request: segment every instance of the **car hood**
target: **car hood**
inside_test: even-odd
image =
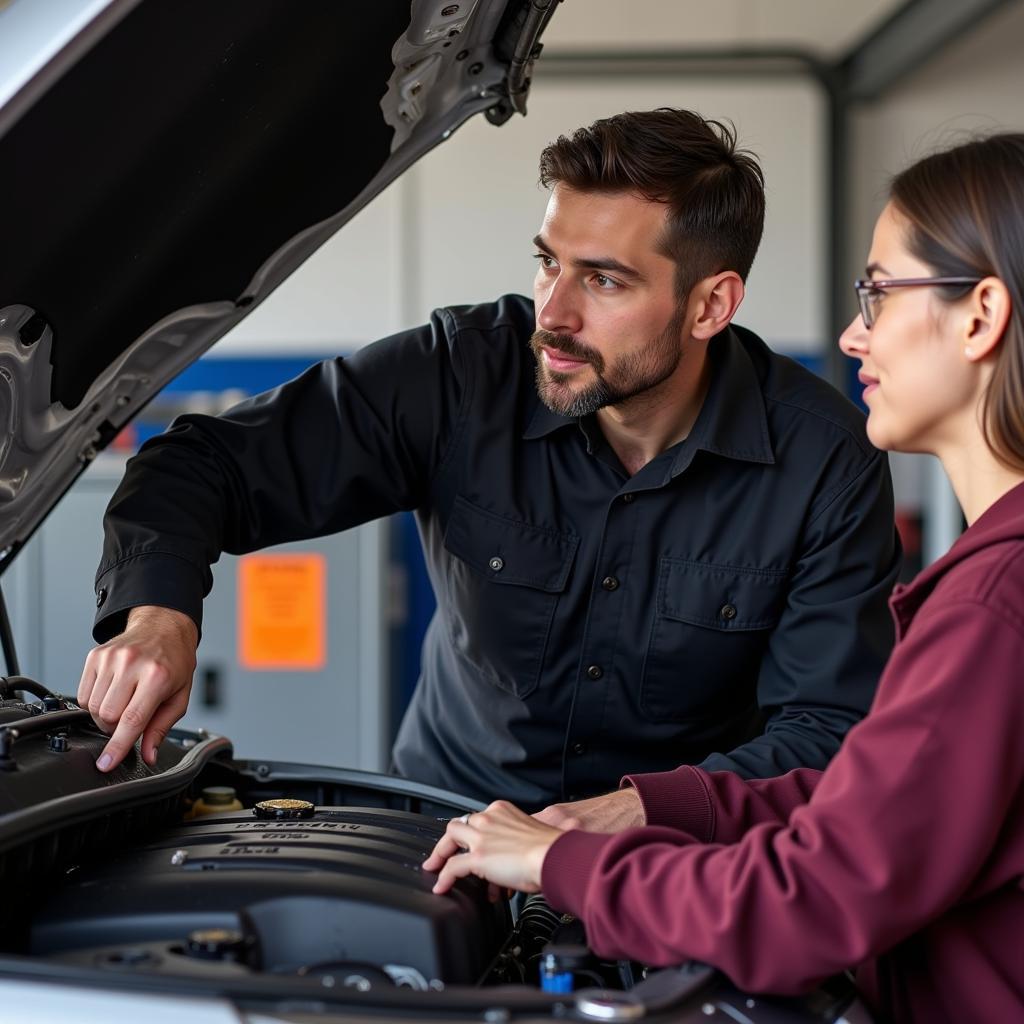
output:
[[[234,326],[312,253],[412,163],[478,111],[499,124],[524,107],[532,62],[558,0],[399,0],[335,3],[318,0],[107,0],[0,0],[0,442],[0,573],[90,461],[163,386]]]

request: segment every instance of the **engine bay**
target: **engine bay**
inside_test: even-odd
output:
[[[703,964],[654,971],[637,962],[606,962],[589,950],[582,922],[556,912],[539,896],[491,902],[484,882],[467,877],[442,897],[430,892],[434,878],[420,868],[451,817],[479,807],[472,801],[404,779],[347,769],[237,760],[226,738],[174,729],[152,769],[135,753],[106,776],[93,766],[107,739],[75,703],[18,676],[0,681],[0,868],[7,898],[0,905],[0,980],[28,977],[90,985],[214,995],[242,1004],[313,1007],[316,1021],[371,1009],[404,1018],[430,1012],[505,1022],[515,1016],[623,1021],[669,1014],[673,1021],[704,1020],[708,1015],[749,1022],[854,1021],[851,988],[839,981],[800,999],[753,998]]]
[[[228,972],[314,975],[337,974],[342,985],[404,984],[423,991],[449,984],[476,984],[497,954],[511,925],[507,905],[489,903],[481,885],[462,886],[451,900],[438,900],[430,895],[431,880],[419,868],[444,828],[423,815],[377,808],[316,807],[305,800],[263,800],[252,809],[202,815],[69,874],[61,887],[45,896],[31,922],[30,953],[90,966],[141,967],[160,973],[188,975]],[[210,787],[204,795],[238,803],[229,787]]]

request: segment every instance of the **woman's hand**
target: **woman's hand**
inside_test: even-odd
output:
[[[539,822],[506,801],[496,801],[482,811],[451,820],[444,835],[423,864],[423,870],[439,873],[432,892],[440,894],[451,889],[457,879],[475,874],[491,883],[490,892],[492,899],[498,898],[500,888],[532,893],[539,892],[543,861],[552,843],[562,835],[562,831]]]

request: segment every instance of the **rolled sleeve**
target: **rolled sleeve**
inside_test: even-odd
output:
[[[620,784],[632,786],[638,792],[644,811],[646,824],[670,827],[684,831],[705,842],[710,841],[714,834],[714,808],[706,786],[697,770],[688,765],[672,771],[625,776]]]

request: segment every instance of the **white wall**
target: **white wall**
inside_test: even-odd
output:
[[[405,257],[413,215],[406,209],[410,183],[404,178],[396,182],[361,211],[214,347],[213,355],[246,355],[333,354],[351,350],[374,338],[386,336],[410,322],[406,309],[407,273]]]
[[[789,0],[605,0],[564,0],[545,36],[545,46],[560,50],[603,50],[627,48],[661,50],[677,47],[787,46],[809,50],[827,57],[843,54],[900,5],[904,0]]]
[[[785,351],[820,353],[833,339],[825,337],[823,109],[819,87],[807,77],[727,80],[716,78],[545,80],[541,58],[526,120],[517,117],[498,130],[478,117],[383,194],[220,344],[218,354],[335,352],[421,321],[438,304],[486,300],[508,290],[528,291],[533,270],[529,241],[539,224],[546,196],[535,185],[539,149],[560,133],[617,111],[672,104],[735,120],[742,142],[762,156],[767,178],[769,206],[765,237],[740,319]],[[832,58],[846,51],[901,4],[901,0],[867,0],[852,7],[847,0],[632,0],[568,0],[557,12],[544,38],[548,52],[627,50],[643,52],[697,47],[790,46]]]
[[[1024,2],[1017,0],[948,48],[879,102],[865,105],[853,117],[851,146],[853,194],[849,264],[852,276],[859,276],[867,257],[874,222],[884,203],[887,181],[901,169],[935,149],[953,145],[977,131],[1024,130],[1024,59]],[[931,561],[946,549],[959,530],[959,513],[935,459],[925,456],[891,455],[898,505],[911,508],[925,507],[930,514],[925,526],[925,562]]]
[[[784,351],[820,352],[825,320],[822,298],[824,283],[822,101],[818,87],[807,77],[707,81],[695,78],[548,80],[539,75],[530,98],[529,115],[496,128],[480,117],[470,122],[374,201],[216,347],[219,354],[339,351],[421,321],[438,305],[485,301],[507,291],[529,292],[534,270],[531,239],[539,227],[548,194],[537,184],[537,159],[543,146],[562,133],[615,112],[666,105],[685,106],[735,123],[742,143],[760,156],[767,177],[768,205],[765,240],[749,281],[749,293],[739,318]]]
[[[886,183],[896,172],[933,150],[957,143],[974,131],[1024,130],[1024,0],[1016,0],[935,58],[878,102],[862,105],[852,118],[853,231],[851,235],[851,257],[856,268],[864,264],[875,219],[884,204]]]

